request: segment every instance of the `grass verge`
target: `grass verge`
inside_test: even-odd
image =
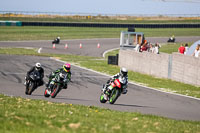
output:
[[[75,105],[62,103],[54,103],[42,100],[37,100],[25,99],[18,97],[11,97],[5,96],[0,94],[0,132],[5,133],[15,132],[16,133],[35,133],[46,132],[51,133],[55,132],[60,133],[70,133],[74,132],[83,133],[103,133],[107,132],[114,133],[144,133],[151,132],[170,133],[168,132],[178,133],[182,132],[187,133],[200,133],[200,122],[187,121],[175,120],[155,116],[151,115],[143,115],[139,113],[133,113],[116,111],[112,111],[108,109],[104,109],[96,107],[90,106]]]
[[[28,55],[47,56],[56,57],[60,58],[62,60],[76,64],[93,70],[111,75],[118,73],[120,68],[118,66],[112,65],[108,65],[106,59],[93,57],[83,56],[71,55],[47,54],[40,54],[36,52],[38,50],[34,49],[12,48],[0,48],[0,54],[9,54]],[[150,87],[158,89],[163,91],[172,92],[176,93],[190,96],[198,98],[200,98],[200,87],[198,87],[191,85],[178,82],[168,79],[156,78],[152,76],[143,74],[137,72],[129,71],[129,81],[132,81]],[[117,51],[114,51],[107,54],[112,55],[113,55],[117,53]]]
[[[123,31],[127,31],[127,28],[102,28],[74,27],[56,27],[38,26],[34,26],[16,27],[12,26],[12,27],[5,26],[1,26],[0,31],[0,41],[11,41],[32,40],[52,40],[59,36],[61,37],[61,40],[68,39],[74,39],[101,38],[120,38],[120,32]],[[191,29],[185,28],[172,28],[146,29],[138,28],[137,27],[136,32],[143,32],[145,35],[145,37],[169,37],[173,35],[178,36],[200,36],[200,28],[189,28]]]

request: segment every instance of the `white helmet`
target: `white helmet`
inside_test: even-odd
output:
[[[40,69],[41,68],[41,64],[40,63],[36,63],[35,65],[36,69]]]
[[[128,70],[126,68],[122,67],[120,70],[120,74],[122,74],[122,76],[127,76]]]
[[[60,39],[60,37],[56,37],[59,39]]]

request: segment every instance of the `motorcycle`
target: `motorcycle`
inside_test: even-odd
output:
[[[109,83],[110,84],[106,86],[104,85],[103,84],[103,88],[101,92],[100,98],[100,102],[102,103],[106,103],[108,100],[110,104],[114,104],[118,98],[121,94],[122,93],[122,89],[123,89],[120,81],[122,80],[120,79],[115,79]],[[110,92],[106,91],[108,90],[112,90]]]
[[[174,43],[175,42],[175,38],[169,38],[167,42],[173,42]]]
[[[63,89],[65,80],[68,80],[67,75],[68,74],[59,73],[57,74],[56,75],[53,79],[52,78],[49,84],[50,85],[46,87],[44,92],[44,96],[47,97],[51,96],[51,98],[55,98],[58,93]]]
[[[34,90],[38,87],[38,83],[41,79],[40,73],[37,71],[35,71],[31,73],[30,76],[29,81],[28,79],[26,83],[26,87],[25,94],[27,95],[31,95]]]

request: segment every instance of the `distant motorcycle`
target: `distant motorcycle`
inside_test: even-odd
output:
[[[60,42],[60,37],[58,37],[52,41],[52,44],[59,44]]]
[[[38,84],[41,79],[41,76],[39,72],[37,71],[33,71],[30,75],[30,77],[28,81],[26,83],[26,87],[25,94],[30,95],[31,95],[34,90],[38,87]]]
[[[175,42],[175,38],[169,38],[167,42],[173,42],[174,43]]]
[[[106,103],[108,100],[110,104],[114,104],[120,95],[121,95],[122,91],[122,86],[120,80],[121,79],[115,79],[115,80],[110,82],[108,86],[103,85],[102,92],[101,90],[100,102],[102,103]],[[104,88],[105,90],[109,90],[109,88],[113,88],[111,90],[111,92],[105,91],[107,92],[104,92]]]
[[[56,74],[55,78],[51,79],[49,86],[48,85],[45,89],[44,96],[47,97],[51,96],[51,98],[55,98],[58,93],[63,89],[64,84],[62,84],[66,81],[64,80],[68,80],[67,75],[68,74],[59,73],[57,74]]]

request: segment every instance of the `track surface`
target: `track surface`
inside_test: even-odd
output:
[[[140,86],[129,84],[129,90],[127,95],[121,95],[114,105],[107,104],[101,104],[99,101],[100,92],[102,85],[106,82],[109,77],[73,66],[72,69],[72,79],[73,83],[70,83],[67,89],[60,92],[55,99],[47,98],[43,97],[44,90],[44,86],[39,88],[30,96],[24,95],[25,87],[23,84],[26,73],[30,68],[33,65],[37,62],[41,62],[45,70],[45,74],[47,74],[61,66],[63,63],[45,57],[25,56],[4,55],[0,55],[0,93],[10,95],[36,99],[43,99],[55,102],[61,102],[77,104],[88,105],[92,105],[111,109],[116,110],[134,112],[140,112],[146,114],[152,114],[166,117],[175,119],[186,120],[200,120],[200,100],[190,98],[161,92],[145,88]],[[50,41],[20,42],[0,42],[1,47],[43,47],[42,52],[53,52],[53,53],[62,51],[64,53],[69,53],[81,55],[97,56],[101,56],[104,51],[111,48],[115,48],[119,46],[119,39],[92,39],[94,40],[76,40],[66,41],[71,48],[65,49],[63,47],[65,43],[58,45],[56,49],[51,49]],[[82,41],[83,47],[81,50],[79,47],[80,41]],[[97,43],[101,43],[101,48],[97,48]],[[45,82],[48,79],[45,77]],[[159,42],[158,39],[154,41]]]

